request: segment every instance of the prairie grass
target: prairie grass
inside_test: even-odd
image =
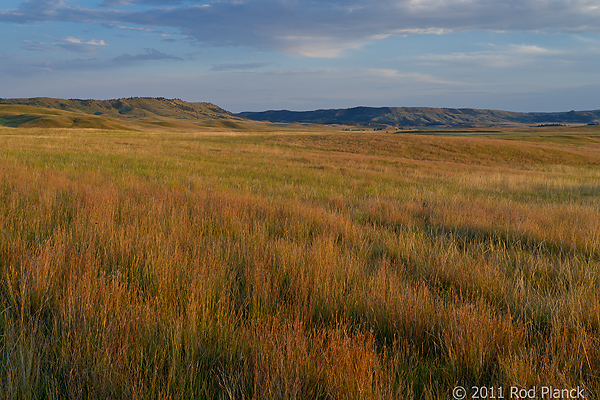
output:
[[[600,186],[600,131],[564,131],[543,141],[536,132],[510,132],[494,136],[354,133],[303,127],[237,132],[207,128],[199,132],[161,128],[147,132],[83,130],[0,129],[0,398],[46,399],[85,398],[170,399],[332,399],[449,398],[455,385],[585,387],[586,398],[600,398]]]

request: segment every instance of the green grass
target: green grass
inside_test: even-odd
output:
[[[119,121],[114,120],[110,118],[100,117],[66,111],[48,109],[24,105],[0,104],[0,126],[13,127],[36,128],[69,128],[102,129],[123,130],[132,129],[125,126]]]
[[[30,115],[24,114],[26,115],[6,115],[0,117],[0,126],[15,127],[33,122],[39,119],[41,117],[34,115]]]
[[[327,399],[450,398],[453,386],[585,387],[586,398],[600,398],[600,296],[597,290],[600,280],[600,152],[594,131],[568,131],[568,140],[543,140],[536,132],[467,136],[340,132],[331,127],[251,125],[242,130],[222,125],[193,130],[190,125],[162,126],[142,131],[0,128],[0,398],[90,398]]]

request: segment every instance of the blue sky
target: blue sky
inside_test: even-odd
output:
[[[352,1],[324,0],[2,0],[0,14],[0,97],[49,97],[106,99],[135,96],[179,98],[189,101],[209,101],[233,112],[278,109],[305,110],[359,106],[412,106],[488,108],[515,111],[559,111],[600,109],[600,0],[358,0]]]

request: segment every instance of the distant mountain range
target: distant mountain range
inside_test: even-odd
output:
[[[12,99],[0,99],[0,125],[10,126],[51,127],[96,127],[104,129],[124,129],[123,121],[139,121],[163,125],[175,123],[196,123],[200,121],[204,126],[225,127],[236,129],[244,129],[243,122],[248,120],[267,121],[281,123],[343,124],[349,125],[374,126],[388,125],[401,127],[472,126],[507,124],[596,124],[600,122],[600,110],[592,111],[577,111],[550,113],[525,113],[465,108],[461,109],[412,107],[362,107],[308,111],[289,111],[285,110],[256,112],[231,113],[211,103],[201,102],[188,102],[178,99],[135,97],[110,100],[95,100],[44,98]]]
[[[594,124],[600,122],[600,110],[592,111],[578,111],[547,113],[527,113],[465,108],[461,109],[443,108],[409,107],[356,107],[345,109],[331,109],[311,111],[289,111],[285,110],[256,112],[243,112],[235,115],[245,118],[261,121],[285,123],[348,124],[357,125],[387,125],[411,127],[420,126],[463,126],[509,124],[519,123],[524,124]]]

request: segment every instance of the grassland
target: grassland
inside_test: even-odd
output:
[[[19,128],[0,127],[0,398],[39,399],[449,399],[454,386],[584,387],[587,399],[600,399],[600,131],[594,127],[545,129],[482,134],[350,133],[330,128],[259,125],[240,131],[223,127],[180,129],[158,126],[144,131]]]

